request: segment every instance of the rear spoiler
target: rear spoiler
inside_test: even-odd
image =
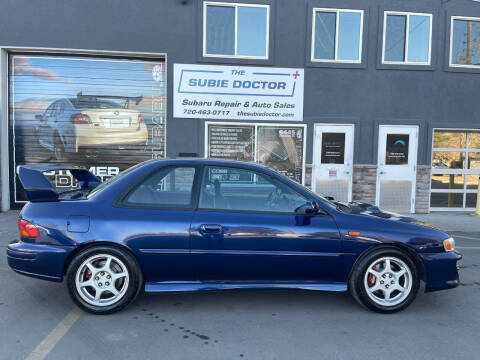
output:
[[[78,180],[80,189],[93,189],[101,183],[100,179],[94,175],[84,167],[78,166],[72,166],[60,164],[32,164],[30,165],[22,165],[18,167],[18,176],[24,188],[28,200],[32,202],[47,202],[58,201],[59,195],[55,188],[43,173],[44,172],[60,170],[67,170]]]
[[[137,96],[135,97],[131,96],[111,95],[102,95],[88,94],[84,94],[81,92],[77,93],[77,99],[85,98],[86,99],[103,99],[101,98],[110,99],[117,99],[130,101],[134,101],[137,106],[143,99],[143,96]]]

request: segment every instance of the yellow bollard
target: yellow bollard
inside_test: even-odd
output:
[[[478,188],[477,195],[476,212],[476,216],[480,216],[480,178],[479,176]]]

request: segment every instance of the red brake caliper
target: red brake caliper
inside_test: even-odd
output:
[[[89,280],[92,275],[92,273],[90,269],[88,267],[85,272],[85,276],[84,274],[85,279],[83,280]],[[93,263],[93,264],[96,268],[98,261],[98,260]]]
[[[375,284],[376,280],[376,278],[372,273],[368,274],[368,286],[371,287]],[[372,270],[376,270],[376,266],[375,264],[372,268]]]

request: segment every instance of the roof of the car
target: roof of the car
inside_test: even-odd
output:
[[[194,164],[201,165],[206,164],[204,165],[237,166],[264,169],[269,169],[269,168],[261,164],[249,162],[242,161],[221,159],[201,158],[189,158],[184,157],[180,158],[170,158],[151,160],[148,162],[163,163],[177,163]]]

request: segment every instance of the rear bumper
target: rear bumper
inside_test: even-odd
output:
[[[10,267],[15,271],[24,275],[52,281],[62,281],[64,265],[67,258],[74,248],[73,246],[65,246],[43,245],[23,242],[17,240],[10,243],[7,247],[7,260]]]
[[[424,262],[426,273],[426,285],[425,292],[428,292],[453,288],[457,287],[459,284],[459,277],[457,263],[462,257],[462,255],[455,251],[447,252],[431,254],[420,254]]]
[[[148,140],[148,131],[146,126],[142,123],[137,130],[113,131],[110,130],[106,131],[102,131],[80,125],[76,125],[76,142],[75,146],[77,151],[81,148],[86,148],[98,146],[123,145],[133,145],[146,144]]]

